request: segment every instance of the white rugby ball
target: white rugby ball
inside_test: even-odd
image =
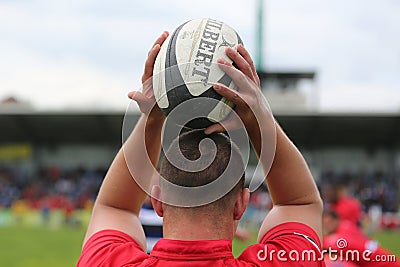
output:
[[[226,47],[236,48],[242,41],[236,31],[226,24],[220,21],[208,18],[201,18],[188,21],[177,28],[164,42],[156,59],[153,72],[153,88],[157,104],[164,113],[171,116],[176,123],[191,128],[204,128],[225,118],[230,112],[233,105],[220,95],[215,92],[212,85],[218,82],[234,88],[231,78],[218,67],[217,61],[220,57],[232,63],[225,53]]]

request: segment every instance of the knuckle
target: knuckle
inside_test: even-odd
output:
[[[245,69],[248,74],[252,75],[252,70],[249,64],[247,62],[245,68]]]
[[[232,56],[235,58],[239,58],[239,54],[240,55],[238,51],[233,49],[232,50]]]
[[[247,61],[249,64],[253,64],[254,63],[252,58],[251,58],[249,54],[247,54],[247,58],[246,56]]]
[[[241,84],[245,83],[246,81],[247,83],[247,80],[245,76],[243,75],[238,75],[238,82]]]

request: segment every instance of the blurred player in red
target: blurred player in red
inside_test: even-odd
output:
[[[326,266],[327,267],[358,267],[358,265],[356,265],[350,262],[342,261],[334,259],[331,259],[329,255],[325,253],[324,258]]]
[[[356,264],[356,266],[375,267],[400,267],[400,262],[394,255],[379,245],[377,241],[369,239],[354,223],[349,221],[340,219],[334,211],[325,211],[323,217],[323,227],[324,233],[323,246],[326,251],[332,249],[338,251],[332,256],[337,256],[339,261],[347,262]],[[340,260],[340,253],[342,253],[342,257]]]
[[[362,213],[362,209],[359,200],[350,195],[348,189],[348,181],[342,179],[335,183],[325,185],[324,188],[323,196],[326,206],[331,210],[335,211],[339,218],[345,220],[352,222],[356,225],[360,224]]]
[[[261,164],[265,169],[269,169],[268,163],[271,158],[266,157],[274,144],[266,145],[267,136],[276,136],[276,149],[271,168],[266,179],[273,205],[259,230],[258,243],[247,248],[237,259],[232,256],[232,242],[237,226],[248,204],[250,194],[249,189],[244,187],[244,165],[238,148],[222,132],[226,130],[219,124],[215,124],[204,130],[192,131],[181,135],[172,143],[160,165],[160,174],[167,181],[187,187],[195,187],[215,181],[226,171],[229,162],[233,160],[232,173],[238,174],[239,179],[231,190],[210,203],[194,207],[184,207],[172,205],[162,201],[162,197],[181,198],[181,194],[172,194],[167,184],[163,183],[153,187],[152,200],[153,206],[158,215],[163,217],[163,238],[158,241],[149,256],[146,252],[145,236],[138,215],[146,194],[133,178],[128,166],[136,165],[135,179],[142,179],[150,185],[154,167],[158,165],[161,146],[161,135],[165,117],[155,104],[155,100],[152,88],[144,87],[143,92],[131,92],[130,97],[137,102],[143,113],[130,136],[112,163],[102,185],[92,213],[78,266],[183,266],[325,266],[321,259],[322,217],[322,202],[314,180],[302,155],[275,121],[262,99],[259,80],[252,59],[243,46],[239,45],[236,50],[226,47],[226,54],[236,63],[237,69],[226,61],[219,58],[219,67],[230,76],[239,89],[235,91],[223,85],[214,85],[215,90],[236,105],[235,111],[242,121]],[[207,139],[215,144],[215,157],[210,164],[200,171],[185,171],[174,166],[168,159],[178,157],[178,153],[182,153],[188,160],[195,161],[200,157],[200,142]],[[169,33],[163,33],[149,52],[142,81],[144,83],[151,78],[155,59]],[[317,257],[289,259],[289,253],[295,251],[299,256],[305,250]],[[130,163],[126,161],[124,151],[130,154]],[[212,154],[207,149],[204,154]]]

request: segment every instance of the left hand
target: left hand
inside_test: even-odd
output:
[[[157,56],[160,50],[161,46],[168,36],[170,34],[165,30],[161,35],[155,42],[148,54],[145,64],[144,72],[142,76],[142,92],[138,91],[133,91],[128,94],[128,97],[137,102],[138,105],[141,112],[146,115],[150,118],[157,119],[164,119],[165,117],[159,108],[156,102],[153,89],[152,80],[154,64]]]
[[[210,126],[205,130],[206,135],[215,132],[222,132],[239,128],[244,124],[248,129],[250,124],[253,129],[253,125],[257,120],[254,112],[257,112],[259,107],[262,106],[262,101],[260,85],[260,81],[253,62],[249,53],[242,45],[238,45],[237,51],[229,47],[225,49],[227,56],[236,64],[237,68],[236,68],[230,63],[223,59],[218,59],[219,67],[232,78],[233,82],[238,86],[238,91],[234,90],[222,84],[215,84],[214,87],[215,91],[237,106],[233,109],[237,116],[234,116],[233,111],[221,123],[217,123]]]

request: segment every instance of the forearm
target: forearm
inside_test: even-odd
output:
[[[162,121],[148,120],[146,125],[146,116],[142,115],[131,134],[118,153],[110,167],[102,185],[96,203],[107,206],[129,211],[138,214],[139,210],[143,203],[146,194],[140,186],[149,188],[154,168],[157,164],[160,153],[161,145],[161,135]]]
[[[253,146],[266,173],[270,164],[271,152],[271,140],[270,135],[276,134],[276,144],[274,157],[271,168],[269,170],[266,181],[274,205],[303,205],[316,203],[320,203],[319,193],[309,169],[303,157],[297,148],[290,140],[272,116],[271,112],[264,112],[266,118],[257,120],[259,125],[252,125],[253,129],[258,128],[258,130],[249,131],[249,135]],[[271,133],[271,131],[270,118],[275,124],[275,133]]]
[[[307,164],[302,155],[296,147],[287,136],[279,125],[276,122],[276,146],[275,157],[266,181],[269,189],[272,200],[275,205],[296,205],[319,204],[321,201],[317,187]]]

